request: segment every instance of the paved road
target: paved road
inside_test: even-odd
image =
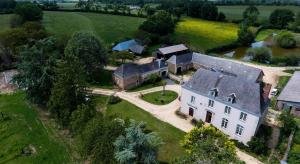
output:
[[[95,94],[108,95],[112,95],[114,94],[127,101],[150,113],[157,118],[172,125],[177,128],[183,130],[181,131],[189,132],[193,127],[188,120],[182,119],[178,117],[175,113],[176,110],[180,108],[180,103],[178,99],[175,100],[169,104],[165,105],[156,105],[146,102],[139,98],[140,94],[144,94],[158,91],[162,91],[162,87],[156,87],[149,89],[145,90],[136,92],[132,92],[118,91],[95,88],[92,89],[91,93]],[[255,158],[237,149],[237,156],[242,160],[246,162],[246,164],[260,164],[262,163]],[[181,92],[181,86],[176,84],[169,83],[166,87],[166,90],[171,90],[177,92],[180,96]]]

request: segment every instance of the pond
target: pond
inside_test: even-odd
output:
[[[292,54],[298,54],[296,55],[300,56],[300,47],[295,48],[291,49],[285,49],[278,46],[274,43],[274,40],[272,36],[269,36],[269,37],[265,39],[265,42],[271,50],[272,52],[272,56],[280,57],[281,56]],[[225,52],[220,52],[219,55],[223,56],[225,56],[223,55],[231,52],[235,52],[233,58],[238,59],[243,59],[241,58],[245,57],[247,49],[251,47],[238,47],[229,50],[223,51]]]

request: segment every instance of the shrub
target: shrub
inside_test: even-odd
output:
[[[300,56],[296,54],[289,54],[289,55],[277,57],[272,57],[271,63],[274,64],[282,64],[288,66],[298,66],[298,65],[300,61]]]
[[[262,154],[266,155],[267,153],[266,149],[267,151],[268,149],[267,144],[265,139],[264,138],[252,137],[250,141],[247,143],[249,147],[249,150],[254,153],[257,154]]]
[[[110,96],[109,99],[109,104],[115,104],[120,102],[122,100],[117,96]]]
[[[187,116],[178,109],[178,110],[175,111],[175,114],[181,118],[186,119],[187,119]]]
[[[201,120],[196,120],[194,117],[191,121],[191,124],[199,128],[203,126],[204,124],[205,123]]]
[[[253,56],[253,60],[258,62],[265,63],[269,61],[270,61],[271,57],[271,50],[269,48],[265,47],[261,47],[257,48],[251,48],[247,50],[247,54]]]
[[[150,75],[148,82],[149,83],[153,84],[162,80],[162,78],[157,74],[154,74]]]
[[[294,36],[291,32],[286,31],[284,32],[283,32],[279,34],[275,37],[275,39],[278,45],[283,48],[295,48],[296,46],[296,40]]]
[[[289,163],[300,163],[300,145],[298,144],[294,144],[290,152],[288,160]]]

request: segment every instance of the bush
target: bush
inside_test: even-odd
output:
[[[290,152],[288,160],[289,163],[300,163],[300,145],[298,144],[294,144]]]
[[[267,146],[267,142],[264,138],[252,137],[250,141],[247,143],[249,147],[249,150],[254,153],[260,155],[258,154],[262,154],[266,155],[267,153],[268,148]]]
[[[275,39],[278,45],[283,48],[295,48],[297,43],[295,38],[293,34],[290,32],[287,31],[283,32],[279,34],[275,37]]]
[[[186,115],[183,113],[182,113],[179,109],[175,111],[175,114],[181,118],[183,119],[187,119],[187,115]]]
[[[251,48],[247,50],[247,54],[253,56],[253,60],[261,63],[268,63],[266,62],[270,61],[271,57],[271,50],[269,48],[265,47],[261,47],[257,48]]]
[[[300,61],[300,56],[296,54],[289,54],[289,55],[277,57],[272,57],[271,63],[274,64],[279,64],[287,66],[298,66]]]
[[[204,124],[205,123],[201,120],[196,120],[194,117],[191,121],[191,124],[199,128],[203,126]]]
[[[162,78],[157,74],[154,74],[150,75],[148,82],[149,83],[153,84],[162,80]]]
[[[121,100],[118,96],[110,96],[109,99],[109,104],[116,104],[122,101]]]

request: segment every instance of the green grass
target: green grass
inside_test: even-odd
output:
[[[0,163],[23,163],[21,164],[30,163],[70,163],[70,156],[67,151],[66,145],[63,144],[57,136],[56,132],[50,127],[42,123],[38,117],[37,111],[30,105],[29,105],[25,99],[25,95],[22,91],[14,94],[8,95],[0,95],[0,112],[4,113],[10,117],[10,120],[4,121],[0,121]],[[36,149],[36,153],[32,155],[26,156],[22,155],[22,150],[28,146],[31,145]]]
[[[232,42],[236,41],[238,28],[236,24],[208,21],[199,19],[189,18],[183,18],[183,20],[179,22],[176,28],[175,33],[176,37],[181,40],[185,41],[192,49],[198,51],[202,51],[202,52],[208,49],[232,43]]]
[[[175,158],[180,156],[184,154],[184,150],[183,149],[179,144],[180,141],[183,140],[185,133],[169,124],[161,121],[156,118],[149,113],[126,101],[122,100],[122,101],[116,104],[111,105],[111,104],[107,106],[107,114],[112,115],[116,115],[124,119],[128,118],[133,119],[139,121],[144,121],[147,125],[147,129],[157,133],[163,140],[164,141],[164,145],[159,149],[159,152],[158,159],[163,162],[169,162],[173,160]],[[107,98],[108,97],[101,96],[103,97],[97,98],[98,100],[96,101],[100,101],[105,102]],[[100,99],[105,99],[103,100]]]
[[[151,83],[147,83],[149,82],[144,83],[141,85],[128,90],[128,92],[135,92],[144,90],[156,87],[162,86],[162,85],[161,81],[157,81],[159,82]]]
[[[177,92],[171,91],[166,90],[164,96],[162,93],[163,91],[154,92],[143,95],[141,98],[146,101],[153,104],[159,105],[163,105],[168,104],[175,100],[178,96]]]
[[[235,20],[242,19],[242,17],[243,13],[248,6],[246,5],[241,6],[237,5],[233,5],[235,6],[218,6],[219,11],[224,13],[226,15],[226,19],[232,21],[230,20]],[[256,6],[258,9],[260,13],[259,18],[259,20],[268,20],[269,17],[272,12],[276,9],[289,9],[296,13],[299,12],[300,8],[299,6],[264,6],[260,5],[262,6]]]
[[[300,69],[288,69],[290,70],[286,70],[282,71],[284,72],[292,74],[296,71],[300,71]]]
[[[280,30],[274,29],[267,29],[260,31],[256,37],[256,41],[263,41],[273,33],[277,33],[281,31]]]
[[[0,17],[0,32],[4,31],[10,28],[10,16],[11,18],[12,14],[1,14]]]
[[[98,87],[106,89],[113,89],[114,87],[112,73],[113,75],[113,71],[105,70],[103,70],[100,74],[99,72],[99,77],[97,77],[96,82],[90,83],[89,86],[92,87]]]
[[[47,30],[52,33],[59,37],[64,39],[70,37],[74,32],[79,31],[87,31],[93,33],[99,37],[108,45],[110,45],[115,42],[122,39],[128,38],[132,38],[133,34],[138,28],[139,26],[145,19],[141,18],[122,16],[103,14],[90,13],[68,12],[44,12],[44,17],[43,22]]]

